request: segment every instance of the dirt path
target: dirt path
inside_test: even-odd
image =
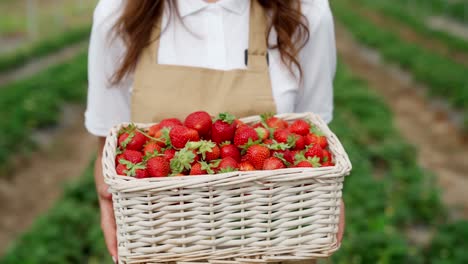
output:
[[[409,42],[433,51],[439,54],[449,58],[461,64],[468,65],[468,54],[460,51],[452,50],[449,48],[442,42],[435,38],[428,37],[421,34],[415,31],[405,24],[399,21],[367,8],[358,5],[346,4],[351,8],[352,8],[361,15],[366,17],[370,21],[375,24],[383,28],[388,29],[396,33],[403,39]]]
[[[69,46],[57,52],[42,58],[36,59],[20,68],[4,73],[0,73],[0,87],[1,87],[11,82],[23,79],[27,77],[37,73],[47,68],[52,66],[66,61],[71,59],[79,53],[87,48],[89,42],[86,41],[78,43]]]
[[[468,161],[468,146],[463,141],[456,128],[442,115],[433,111],[430,104],[421,93],[421,89],[416,89],[419,85],[415,83],[397,68],[384,65],[375,53],[357,44],[352,37],[341,25],[337,23],[337,43],[339,52],[345,64],[351,68],[354,74],[367,81],[371,87],[381,94],[388,104],[393,112],[396,125],[402,135],[418,149],[418,160],[423,167],[429,169],[437,175],[439,184],[443,190],[443,200],[449,207],[452,218],[468,218]]]
[[[452,19],[446,17],[440,16],[436,16],[432,17],[428,17],[426,24],[431,28],[436,30],[445,31],[455,36],[459,37],[468,41],[468,30],[467,25],[465,25]]]
[[[22,168],[17,170],[11,179],[0,178],[0,202],[0,211],[2,215],[0,219],[0,256],[7,246],[22,232],[28,228],[39,215],[47,211],[61,195],[64,183],[80,175],[88,165],[95,149],[95,139],[86,132],[83,126],[83,107],[72,106],[65,109],[60,127],[50,131],[37,134],[44,146],[39,152],[34,154]]]

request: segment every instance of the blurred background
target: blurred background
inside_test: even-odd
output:
[[[468,0],[331,0],[335,18],[339,65],[335,82],[335,114],[331,126],[345,146],[353,162],[353,172],[345,182],[344,198],[347,208],[347,227],[341,251],[322,263],[468,263],[468,135]],[[100,228],[98,206],[91,169],[96,143],[83,127],[83,114],[86,96],[87,73],[86,68],[88,39],[96,0],[0,0],[0,263],[109,263]]]

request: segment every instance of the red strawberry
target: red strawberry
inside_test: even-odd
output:
[[[322,148],[326,148],[328,145],[327,137],[318,135],[311,133],[305,136],[306,145],[308,145],[319,144]]]
[[[156,124],[152,126],[151,126],[148,131],[148,135],[152,137],[156,136],[155,135],[161,128],[160,124]]]
[[[149,177],[164,177],[169,175],[170,171],[170,166],[169,161],[168,161],[163,157],[156,157],[149,159],[147,162],[147,172]]]
[[[240,162],[241,158],[241,154],[238,148],[235,146],[231,144],[226,144],[221,146],[220,153],[221,158],[230,157],[234,158],[237,162]]]
[[[285,152],[284,150],[284,155],[283,155],[285,160],[291,164],[295,164],[296,160],[296,155],[300,152],[295,150],[290,151],[292,150],[286,150]]]
[[[205,160],[207,161],[211,161],[214,160],[219,159],[220,155],[220,149],[216,144],[212,149],[211,151],[207,152],[206,151],[206,156]]]
[[[120,155],[119,153],[116,157],[115,162],[117,164],[119,164],[119,161],[122,159],[124,159],[124,156],[122,152]]]
[[[236,129],[235,117],[232,115],[228,113],[220,113],[216,121],[213,123],[211,133],[211,138],[215,143],[220,144],[226,141],[231,141],[233,140]]]
[[[267,139],[263,141],[263,144],[267,145],[271,145],[275,143],[274,142],[273,139]]]
[[[244,122],[238,119],[234,119],[236,120],[234,121],[236,124],[236,128],[241,128],[239,127],[247,126]]]
[[[309,161],[305,160],[303,161],[301,161],[294,166],[295,167],[310,167],[310,168],[314,167]]]
[[[247,155],[243,155],[242,157],[241,155],[241,162],[245,162],[249,161],[248,156]]]
[[[264,128],[264,126],[261,122],[257,122],[259,123],[255,123],[255,124],[251,126],[254,128],[260,128],[258,127]]]
[[[274,138],[277,142],[282,143],[288,143],[288,137],[293,134],[288,130],[286,129],[277,129],[274,133]]]
[[[150,154],[159,153],[161,152],[161,148],[157,142],[153,140],[152,141],[148,141],[145,145],[143,149],[143,151],[146,155]]]
[[[143,134],[141,132],[134,128],[130,128],[130,130],[121,134],[118,139],[118,145],[123,149],[135,150],[140,151],[143,147],[143,146],[148,140],[148,138]]]
[[[134,164],[140,163],[142,161],[143,155],[141,152],[133,150],[128,150],[128,149],[123,152],[123,158],[128,161],[129,161]]]
[[[304,137],[297,134],[291,134],[288,138],[288,144],[293,147],[294,150],[301,150],[305,149],[306,144],[305,143],[305,139]]]
[[[163,154],[164,154],[164,157],[169,161],[175,156],[176,150],[174,149],[168,148],[170,149],[166,149]]]
[[[323,162],[331,162],[332,160],[332,156],[330,152],[328,150],[324,149],[323,152]]]
[[[143,163],[139,163],[135,164],[127,160],[121,160],[121,163],[117,166],[116,171],[118,175],[122,175],[139,178],[146,178],[147,176],[146,167]]]
[[[225,172],[229,172],[238,170],[239,166],[238,162],[231,157],[225,157],[227,158],[223,158],[219,164],[218,168],[217,166],[217,171],[221,173]]]
[[[299,119],[299,120],[294,121],[288,128],[290,132],[303,136],[305,136],[308,134],[309,134],[310,129],[310,125],[304,120]]]
[[[186,127],[194,129],[198,132],[200,136],[204,137],[207,136],[212,126],[212,121],[211,117],[207,112],[203,111],[196,111],[198,112],[194,112],[187,116],[184,123]]]
[[[192,142],[199,141],[199,135],[197,131],[193,129],[182,126],[175,126],[170,130],[169,135],[173,148],[180,149],[184,148],[187,142]]]
[[[330,161],[325,161],[327,162],[322,163],[322,167],[330,167],[335,166],[335,163],[334,163]]]
[[[248,126],[244,126],[236,130],[234,137],[234,145],[238,147],[241,147],[247,144],[249,141],[254,142],[258,140],[259,138],[257,132],[252,128]]]
[[[253,145],[247,149],[247,153],[246,156],[248,157],[248,161],[256,168],[254,169],[260,170],[264,167],[263,166],[264,161],[270,157],[270,151],[266,146],[258,145]]]
[[[320,146],[319,144],[315,144],[306,151],[304,155],[307,158],[311,158],[318,157],[319,159],[319,163],[323,158],[323,150]]]
[[[202,164],[201,164],[197,162],[198,163],[196,163],[192,166],[190,171],[190,175],[202,175],[207,174],[207,171],[202,169]]]
[[[116,172],[118,176],[119,175],[126,176],[127,174],[127,169],[126,165],[119,163],[116,168]]]
[[[277,117],[272,116],[269,114],[264,114],[266,115],[261,115],[262,120],[265,122],[268,127],[275,129],[284,129],[288,127],[288,123],[285,121]]]
[[[246,161],[239,163],[239,170],[242,171],[254,171],[255,169],[255,168],[250,162]]]
[[[138,169],[136,170],[135,171],[135,178],[141,179],[143,178],[147,178],[148,176],[147,170],[145,169]]]
[[[182,126],[183,124],[179,119],[175,118],[170,118],[162,120],[159,124],[161,129],[164,128],[172,128],[176,126]]]
[[[263,127],[257,127],[256,129],[255,127],[255,131],[257,132],[259,138],[263,141],[268,139],[270,135],[270,134],[269,130]]]
[[[170,163],[170,167],[172,172],[172,174],[177,175],[177,174],[190,171],[191,168],[199,159],[198,155],[196,150],[185,148],[182,149],[176,152],[175,156],[171,159]]]
[[[156,138],[156,141],[160,147],[165,147],[170,144],[170,140],[169,135],[170,128],[166,128],[163,128],[155,132],[154,136],[152,137]]]
[[[266,159],[263,165],[263,170],[274,170],[279,169],[286,168],[282,160],[277,157],[271,157],[267,159]]]

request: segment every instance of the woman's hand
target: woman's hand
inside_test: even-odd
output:
[[[345,228],[345,207],[344,202],[341,198],[340,209],[339,226],[337,235],[338,243],[339,244],[341,244],[342,241]]]
[[[105,142],[105,138],[99,138],[98,151],[97,159],[96,159],[94,172],[95,178],[96,187],[98,195],[101,215],[101,226],[104,236],[107,248],[115,263],[117,262],[117,247],[116,226],[112,202],[112,195],[108,191],[108,187],[106,183],[105,185],[102,169],[101,158],[102,160],[102,152]]]

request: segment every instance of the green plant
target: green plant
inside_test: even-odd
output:
[[[21,66],[35,59],[45,56],[65,47],[78,42],[86,40],[90,34],[90,26],[85,26],[83,27],[75,28],[51,37],[43,39],[39,41],[23,47],[9,53],[0,55],[0,73],[12,70]]]

